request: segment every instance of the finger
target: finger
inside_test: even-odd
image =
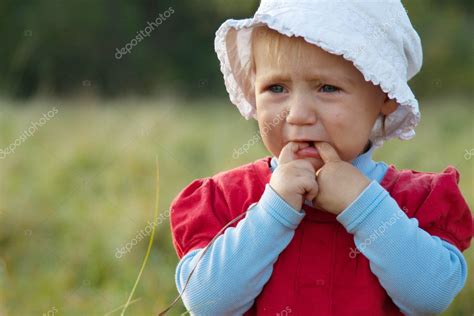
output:
[[[287,163],[296,159],[296,152],[299,150],[302,143],[294,142],[288,142],[282,149],[279,156],[278,161],[279,164],[282,164]]]
[[[325,142],[315,142],[315,146],[317,149],[324,163],[339,161],[341,160],[336,150],[329,143]]]
[[[314,183],[314,184],[309,191],[308,190],[305,196],[305,199],[311,201],[313,201],[317,196],[319,191],[319,187],[317,183]]]

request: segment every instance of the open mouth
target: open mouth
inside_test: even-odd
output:
[[[303,146],[305,147],[299,149],[297,153],[299,156],[309,158],[320,158],[319,152],[318,151],[314,144],[314,141],[304,141],[307,146]]]
[[[297,141],[303,143],[303,148],[305,148],[309,146],[309,147],[316,148],[314,142],[315,144],[315,141],[309,140],[299,140],[301,141]]]

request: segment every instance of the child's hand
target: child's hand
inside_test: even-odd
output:
[[[324,163],[317,173],[317,180],[319,191],[316,197],[313,201],[313,205],[325,210],[336,215],[340,213],[355,200],[364,189],[370,184],[371,180],[364,175],[355,167],[351,164],[340,159],[335,149],[329,143],[323,142],[316,142],[315,145]]]
[[[307,160],[303,159],[297,159],[296,154],[303,144],[296,142],[289,142],[282,150],[278,159],[278,167],[273,173],[270,180],[270,186],[289,204],[296,210],[301,211],[304,199],[313,200],[318,193],[318,185],[316,181],[315,170],[314,166]]]

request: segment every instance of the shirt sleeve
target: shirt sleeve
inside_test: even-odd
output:
[[[253,306],[254,301],[270,278],[275,263],[280,253],[287,247],[294,235],[294,231],[305,215],[304,211],[299,212],[295,210],[288,204],[267,184],[264,192],[259,202],[251,205],[245,218],[238,222],[237,227],[228,227],[205,252],[200,248],[192,250],[181,259],[176,269],[175,280],[178,291],[182,294],[183,303],[192,314],[201,315],[241,315]],[[182,292],[191,270],[196,267],[183,294]]]
[[[411,315],[439,313],[446,309],[457,294],[464,286],[467,275],[467,266],[464,258],[459,250],[450,243],[430,234],[419,227],[419,221],[415,218],[409,218],[400,208],[397,203],[379,183],[372,181],[370,185],[342,212],[337,216],[337,220],[343,224],[347,231],[354,235],[354,240],[358,250],[369,260],[371,269],[394,302],[404,314]],[[453,213],[457,214],[460,210],[452,209]]]

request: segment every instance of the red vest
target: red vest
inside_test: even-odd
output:
[[[295,231],[295,235],[287,247],[282,251],[273,267],[273,273],[251,308],[245,315],[402,315],[370,269],[369,262],[361,253],[356,254],[350,249],[356,249],[353,238],[337,220],[335,215],[303,205],[306,215]],[[174,246],[179,258],[194,249],[205,247],[218,231],[230,221],[243,212],[254,202],[258,202],[271,176],[269,165],[271,157],[265,157],[254,162],[231,170],[219,173],[212,177],[194,180],[172,202],[170,220]],[[398,170],[391,164],[381,183],[408,217],[417,217],[420,228],[453,244],[462,251],[469,247],[473,232],[473,221],[471,213],[458,187],[459,172],[449,165],[442,173],[425,173],[408,170]]]

